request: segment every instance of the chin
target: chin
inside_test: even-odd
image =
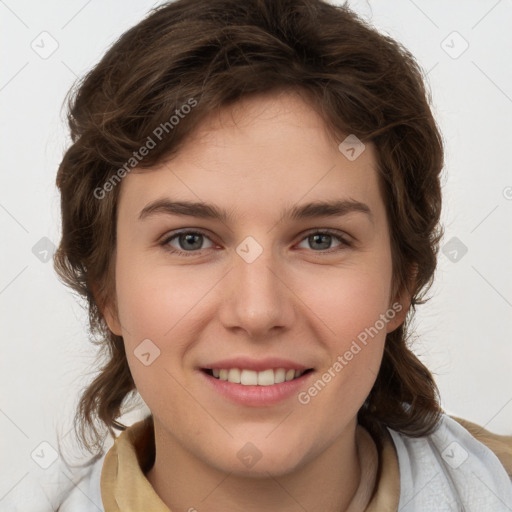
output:
[[[235,442],[232,446],[221,449],[220,458],[215,455],[213,456],[214,460],[210,460],[220,471],[241,477],[262,478],[267,478],[271,475],[277,477],[294,472],[304,459],[304,454],[298,452],[298,448],[303,448],[303,443],[300,443],[296,446],[287,447],[277,443],[270,443],[262,437],[262,442],[248,440],[243,442]],[[231,452],[234,456],[228,456]]]

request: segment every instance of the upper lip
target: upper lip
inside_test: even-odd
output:
[[[282,358],[274,357],[257,360],[241,356],[235,358],[225,359],[217,361],[202,367],[202,369],[229,369],[233,368],[246,369],[256,371],[263,371],[269,369],[279,368],[301,370],[305,370],[313,368],[296,362]]]

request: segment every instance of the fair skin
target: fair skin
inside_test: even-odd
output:
[[[128,362],[138,391],[154,415],[156,460],[147,477],[161,499],[172,511],[195,509],[205,512],[228,510],[309,511],[346,510],[360,482],[356,440],[356,414],[373,386],[381,362],[386,333],[396,329],[404,320],[407,296],[391,297],[392,265],[389,234],[384,202],[378,187],[374,148],[370,143],[355,161],[348,160],[329,136],[322,118],[297,95],[289,93],[247,99],[208,118],[174,158],[149,170],[134,171],[122,181],[117,223],[116,282],[117,311],[107,307],[105,314],[110,329],[124,338]],[[375,323],[397,298],[405,307],[307,404],[300,403],[296,394],[266,408],[234,403],[207,385],[201,369],[210,362],[238,356],[260,359],[273,356],[290,359],[312,369],[300,390],[306,390],[343,355],[361,332]],[[206,202],[232,213],[225,221],[155,211],[139,220],[140,213],[149,203],[158,200]],[[351,208],[343,215],[293,219],[282,217],[283,211],[315,201],[350,201],[365,204],[371,213]],[[160,350],[160,356],[146,367],[133,353],[143,339],[150,339]],[[263,250],[251,264],[238,255],[236,248],[250,235]],[[237,454],[250,441],[262,456],[251,468],[243,464]],[[168,240],[178,230],[201,232],[187,244],[185,237]],[[167,248],[187,252],[188,256],[171,253],[159,244],[167,239]],[[331,230],[324,239],[311,235]],[[350,246],[335,237],[342,236]]]

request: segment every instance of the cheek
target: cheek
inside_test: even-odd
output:
[[[304,283],[302,295],[307,298],[307,304],[320,320],[323,344],[329,355],[329,360],[320,372],[319,378],[329,382],[327,393],[320,393],[323,385],[319,383],[309,396],[314,396],[318,392],[317,409],[350,411],[355,414],[370,391],[379,370],[385,343],[387,322],[395,316],[386,317],[386,312],[390,311],[389,297],[391,284],[391,255],[384,250],[373,259],[362,260],[350,267],[334,269],[315,283],[308,279]],[[382,314],[387,320],[382,321]]]
[[[117,262],[116,279],[116,286],[118,309],[128,363],[137,389],[150,408],[154,400],[158,400],[158,392],[164,385],[168,394],[173,395],[176,387],[172,376],[180,373],[192,341],[198,339],[205,322],[205,308],[210,303],[212,295],[208,293],[219,279],[215,272],[183,267],[157,266],[149,264],[147,260],[124,256],[121,252]],[[179,392],[171,399],[180,402]]]
[[[329,357],[324,366],[319,369],[317,380],[311,383],[310,387],[303,389],[299,399],[300,403],[312,406],[305,410],[310,417],[320,418],[327,410],[331,415],[335,410],[339,418],[347,418],[354,417],[368,395],[377,377],[382,359],[386,336],[386,323],[381,318],[389,309],[388,300],[389,280],[379,273],[361,270],[360,272],[337,273],[337,278],[326,280],[322,291],[318,290],[308,296],[308,304],[319,318],[323,335],[319,336]],[[337,426],[333,424],[325,432],[325,436],[338,434]]]
[[[303,294],[312,311],[325,323],[333,338],[337,339],[341,347],[365,329],[371,327],[388,309],[390,305],[388,301],[391,282],[391,268],[390,263],[388,268],[365,266],[333,272],[322,280],[307,284],[304,289]]]
[[[124,340],[132,343],[137,342],[137,338],[153,338],[161,340],[171,335],[173,330],[182,322],[187,319],[189,315],[212,286],[213,277],[195,270],[174,269],[164,266],[153,267],[144,262],[134,260],[130,261],[120,259],[117,276],[117,291],[119,315],[127,335]]]

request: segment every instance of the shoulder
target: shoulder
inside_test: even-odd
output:
[[[36,468],[25,475],[4,497],[0,503],[1,511],[12,512],[51,512],[55,511],[64,512],[104,512],[101,496],[100,482],[101,472],[105,455],[104,453],[100,458],[86,466],[68,466],[60,458],[47,469]]]
[[[511,510],[512,500],[512,482],[503,464],[493,451],[477,438],[477,432],[496,449],[503,461],[507,462],[506,454],[512,457],[512,436],[498,436],[486,431],[474,424],[466,423],[473,428],[473,434],[459,422],[444,413],[435,432],[428,436],[413,438],[389,429],[397,452],[400,475],[400,512],[446,511],[459,510],[461,505],[468,511],[492,510],[496,512]]]
[[[453,416],[451,417],[465,428],[468,432],[480,442],[489,448],[498,458],[512,480],[512,435],[499,435],[491,432],[476,424],[464,419]]]

